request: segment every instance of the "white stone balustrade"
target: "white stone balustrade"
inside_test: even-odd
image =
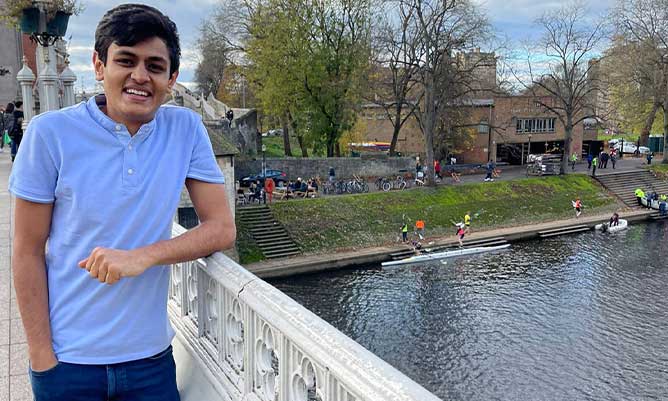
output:
[[[183,401],[388,401],[438,401],[437,397],[272,286],[255,276],[226,256],[219,252],[207,258],[173,266],[169,297],[169,315],[177,334],[174,345],[178,381]],[[186,230],[176,224],[172,233],[177,236]]]

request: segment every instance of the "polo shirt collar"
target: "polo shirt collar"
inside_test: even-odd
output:
[[[87,109],[91,117],[109,132],[116,136],[131,136],[124,125],[113,120],[101,110],[98,104],[102,105],[106,104],[106,97],[103,93],[90,98],[87,102]],[[139,130],[134,136],[137,140],[146,138],[154,131],[156,124],[156,118],[155,117],[149,122],[142,125]],[[159,108],[156,112],[156,116],[160,110]]]

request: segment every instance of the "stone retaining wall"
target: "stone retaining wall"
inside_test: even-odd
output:
[[[314,176],[319,176],[324,179],[328,176],[330,166],[334,167],[337,179],[348,178],[354,174],[366,177],[377,176],[386,176],[396,174],[403,170],[414,173],[415,165],[415,159],[411,157],[390,157],[383,155],[341,158],[266,158],[267,169],[277,169],[283,171],[288,175],[288,179],[294,180],[298,177],[307,178]],[[235,181],[243,177],[260,173],[262,169],[262,158],[255,160],[236,160],[235,171]]]

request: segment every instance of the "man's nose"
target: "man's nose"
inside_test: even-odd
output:
[[[149,80],[149,75],[148,71],[144,65],[140,63],[133,69],[131,76],[132,79],[138,83],[143,83]]]

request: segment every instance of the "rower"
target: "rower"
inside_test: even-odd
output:
[[[610,227],[619,225],[619,217],[618,213],[615,212],[610,219],[609,224]]]

